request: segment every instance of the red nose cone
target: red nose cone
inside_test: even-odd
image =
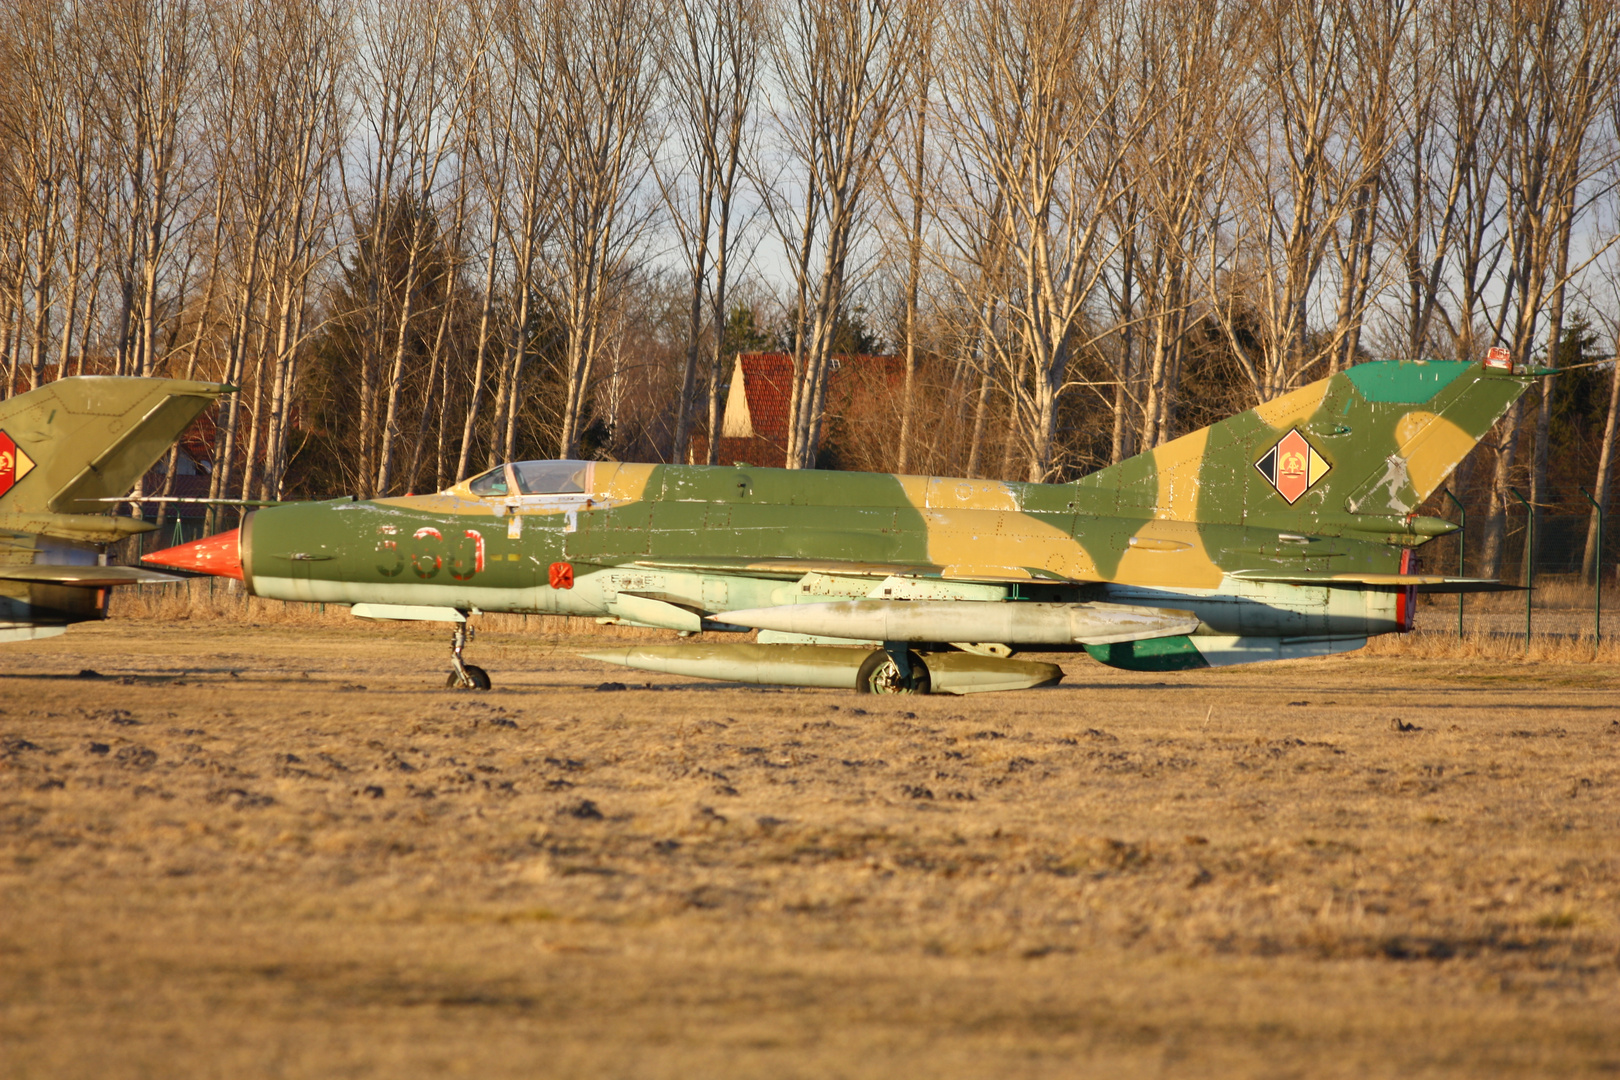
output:
[[[240,558],[239,529],[233,530],[143,556],[142,561],[183,570],[243,580],[243,570]]]

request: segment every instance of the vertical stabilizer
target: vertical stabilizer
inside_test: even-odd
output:
[[[0,403],[0,514],[105,514],[111,507],[104,500],[124,495],[165,453],[187,426],[209,405],[232,389],[221,384],[178,380],[96,376],[65,378]]]
[[[1216,524],[1248,524],[1305,531],[1347,515],[1386,518],[1408,516],[1432,494],[1529,385],[1530,378],[1462,362],[1372,362],[1356,366],[1082,479],[1078,488],[1119,514]]]

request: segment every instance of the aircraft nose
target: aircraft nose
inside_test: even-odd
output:
[[[243,580],[243,570],[240,557],[240,529],[232,530],[143,556],[142,561],[172,568]]]

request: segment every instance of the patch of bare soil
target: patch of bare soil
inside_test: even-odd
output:
[[[1176,675],[1132,676],[1068,656],[1061,688],[966,698],[880,699],[839,692],[742,688],[622,671],[575,658],[586,642],[488,633],[468,651],[497,681],[488,694],[441,690],[446,641],[424,628],[110,622],[0,652],[0,1076],[1075,1076],[1582,1076],[1620,1071],[1620,666],[1359,656]]]

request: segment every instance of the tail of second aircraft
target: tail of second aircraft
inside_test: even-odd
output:
[[[1240,524],[1306,531],[1360,519],[1404,520],[1436,489],[1529,385],[1530,377],[1465,362],[1391,362],[1364,363],[1084,478],[1078,485],[1124,513],[1205,523]]]
[[[105,500],[126,494],[202,410],[232,388],[220,384],[166,379],[88,376],[62,379],[0,403],[0,514],[102,514],[111,509]]]

